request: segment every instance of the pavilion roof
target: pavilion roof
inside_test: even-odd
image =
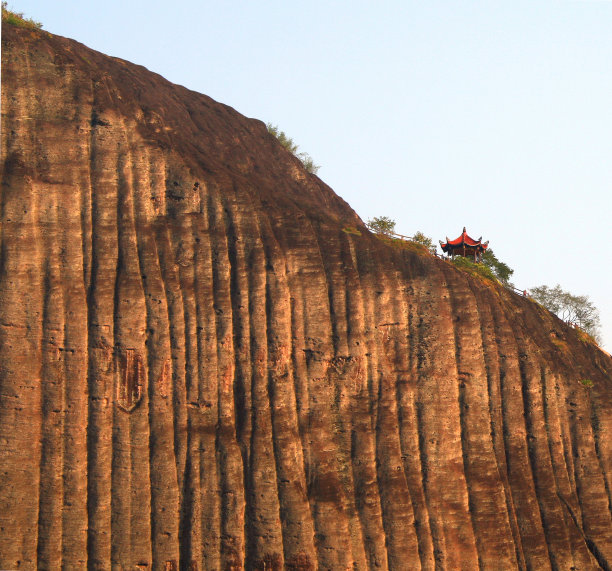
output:
[[[482,236],[477,241],[469,236],[466,231],[465,226],[461,235],[457,238],[453,240],[449,240],[447,236],[445,243],[440,242],[442,248],[445,252],[451,249],[466,246],[470,248],[475,248],[479,249],[486,250],[488,246],[488,241],[482,244]]]

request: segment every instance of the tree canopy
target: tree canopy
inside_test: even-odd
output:
[[[511,285],[509,281],[514,271],[514,270],[505,263],[500,261],[496,256],[491,248],[488,248],[483,254],[482,259],[483,263],[490,269],[497,279],[505,285]]]
[[[421,244],[427,248],[432,254],[436,254],[437,250],[436,246],[431,238],[427,236],[421,231],[416,231],[412,238],[412,241]]]
[[[566,322],[582,329],[599,342],[600,338],[599,330],[600,328],[600,320],[599,311],[586,295],[575,295],[562,289],[558,283],[555,287],[551,287],[544,285],[538,286],[530,289],[529,292],[532,298]]]
[[[375,217],[372,219],[368,220],[366,224],[369,229],[377,233],[387,234],[388,235],[393,233],[396,225],[395,221],[386,216],[381,216],[379,217]]]

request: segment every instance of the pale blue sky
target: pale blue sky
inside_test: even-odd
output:
[[[600,309],[605,349],[612,351],[611,253],[607,246],[612,210],[612,2],[592,0],[554,1],[343,1],[161,2],[157,1],[13,0],[8,6],[42,22],[46,30],[76,39],[97,50],[141,64],[172,81],[208,95],[250,117],[277,124],[322,166],[318,174],[365,219],[384,214],[396,219],[398,232],[409,235],[419,229],[436,240],[458,236],[465,225],[472,236],[487,238],[498,257],[515,269],[514,284],[521,289],[543,284],[558,284],[574,293],[588,295]]]

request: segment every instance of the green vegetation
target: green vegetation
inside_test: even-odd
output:
[[[569,292],[565,291],[558,284],[554,287],[543,285],[530,289],[529,293],[532,298],[567,323],[579,328],[591,337],[596,343],[600,342],[599,334],[600,322],[599,311],[589,299],[588,296],[581,295],[574,295]]]
[[[295,155],[297,154],[298,147],[291,138],[290,138],[282,131],[280,131],[278,127],[270,123],[267,123],[267,128],[269,133],[274,136],[277,140],[286,150]]]
[[[554,345],[561,351],[565,353],[569,353],[569,348],[568,344],[564,340],[560,339],[554,335],[551,335],[551,340]]]
[[[580,380],[580,382],[583,386],[587,388],[591,388],[593,385],[594,384],[592,380],[588,379],[584,379]]]
[[[601,343],[601,339],[600,335],[599,330],[593,335],[579,328],[575,330],[579,339],[584,342],[594,344],[600,347]]]
[[[42,24],[29,18],[25,18],[23,13],[14,12],[8,9],[6,1],[2,1],[1,5],[2,17],[2,21],[14,26],[30,29],[42,29]]]
[[[452,260],[453,265],[458,268],[473,276],[489,280],[494,282],[498,281],[497,278],[493,272],[487,265],[483,264],[475,263],[462,256],[455,256]]]
[[[424,245],[411,241],[393,237],[394,236],[381,233],[377,233],[377,238],[388,245],[397,250],[406,250],[411,251],[419,255],[431,255],[428,249]]]
[[[437,251],[436,245],[434,243],[432,239],[420,231],[416,231],[412,238],[412,241],[418,244],[425,246],[427,250],[431,253],[435,255]]]
[[[366,226],[372,231],[380,234],[389,235],[393,233],[396,225],[395,221],[385,216],[379,216],[367,221]]]
[[[402,249],[410,250],[420,255],[432,255],[433,252],[424,244],[409,240],[393,239],[394,241],[399,243],[402,245]]]
[[[361,236],[361,232],[359,230],[352,226],[347,226],[342,229],[342,231],[345,232],[345,233],[354,235]]]
[[[379,235],[379,238],[388,243],[397,249],[410,250],[420,255],[429,254],[436,255],[436,247],[431,239],[418,230],[412,238],[402,237],[394,237],[395,228],[396,222],[385,215],[368,220],[366,224],[369,229]]]
[[[316,174],[320,167],[314,163],[314,161],[310,155],[304,152],[298,153],[299,146],[295,142],[276,126],[271,123],[267,123],[268,132],[275,137],[280,144],[289,152],[301,161],[306,171],[312,174]]]
[[[306,153],[299,153],[297,156],[301,161],[307,171],[312,174],[316,174],[320,168],[320,166],[315,164],[314,161],[310,155]]]
[[[504,285],[513,285],[508,281],[514,272],[514,270],[504,263],[497,259],[492,249],[488,248],[484,253],[482,257],[483,264],[488,267],[497,279]]]

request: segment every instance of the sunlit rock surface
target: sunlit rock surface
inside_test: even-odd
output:
[[[47,33],[4,27],[2,31],[2,100],[0,249],[0,569],[286,569],[609,570],[612,563],[612,359],[536,304],[419,251],[388,244],[369,234],[350,207],[281,147],[261,123],[139,67]]]

